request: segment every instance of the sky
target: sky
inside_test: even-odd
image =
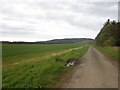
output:
[[[105,2],[104,1],[94,0],[86,0],[82,1],[78,0],[44,0],[0,0],[0,41],[44,41],[53,39],[70,38],[90,38],[94,39],[99,32],[103,25],[107,20],[108,18],[111,20],[117,20],[118,18],[118,0],[109,0]]]

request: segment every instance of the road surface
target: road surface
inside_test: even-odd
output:
[[[59,86],[59,87],[64,88],[118,88],[118,69],[117,65],[115,65],[112,63],[111,63],[109,58],[105,57],[104,55],[94,48],[93,47],[89,47],[88,52],[79,60],[80,62],[72,71],[72,72],[68,73],[70,74],[65,76],[65,79],[62,80],[60,85]]]

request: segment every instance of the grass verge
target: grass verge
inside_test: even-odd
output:
[[[117,60],[118,60],[119,55],[118,55],[120,51],[118,48],[119,47],[105,47],[95,46],[96,50],[97,49],[106,55],[111,57]]]

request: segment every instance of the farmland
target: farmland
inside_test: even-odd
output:
[[[3,44],[2,47],[3,66],[3,77],[2,75],[3,80],[2,85],[3,83],[3,88],[8,87],[14,87],[19,88],[26,87],[24,88],[32,87],[36,88],[45,87],[53,87],[53,85],[55,85],[61,76],[65,74],[64,73],[69,71],[72,67],[66,67],[67,62],[70,60],[77,60],[87,51],[88,47],[87,45],[75,44]]]
[[[2,47],[2,53],[3,63],[7,63],[8,61],[8,64],[12,62],[12,63],[21,61],[25,60],[23,61],[27,61],[28,59],[40,57],[41,58],[44,56],[48,56],[54,52],[54,53],[61,52],[68,49],[82,46],[79,44],[3,44]]]

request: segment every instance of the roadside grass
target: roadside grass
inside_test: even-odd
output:
[[[95,48],[96,48],[100,51],[104,53],[104,54],[109,56],[113,58],[118,60],[119,55],[118,57],[118,55],[120,51],[118,48],[119,47],[105,47],[95,46]]]
[[[77,59],[79,58],[87,51],[88,47],[89,46],[84,46],[83,48],[81,45],[81,48],[70,50],[72,51],[67,52],[57,55],[58,54],[51,56],[46,57],[48,58],[35,58],[34,60],[26,62],[19,64],[12,66],[14,65],[10,65],[7,67],[3,67],[3,72],[2,77],[3,81],[2,82],[3,88],[8,88],[12,87],[15,88],[41,88],[54,87],[54,86],[58,81],[61,76],[65,73],[69,71],[71,67],[66,67],[66,62],[71,59]]]

